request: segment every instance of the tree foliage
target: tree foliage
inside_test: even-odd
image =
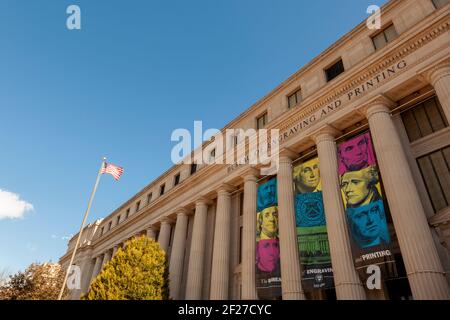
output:
[[[9,276],[9,280],[0,286],[0,299],[5,300],[56,300],[64,280],[64,273],[59,264],[45,263],[32,263],[24,272],[20,271],[13,275]]]
[[[91,284],[88,293],[81,299],[88,300],[163,300],[168,299],[169,294],[168,285],[168,268],[165,253],[155,241],[145,236],[142,236],[128,241],[125,246],[125,249],[119,248],[113,258],[103,268],[99,275],[95,278]]]

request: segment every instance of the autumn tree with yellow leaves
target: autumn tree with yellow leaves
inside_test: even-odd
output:
[[[125,249],[119,248],[113,258],[103,268],[99,275],[95,278],[91,284],[88,293],[81,299],[88,300],[165,300],[169,298],[168,279],[168,266],[165,252],[160,248],[159,244],[152,239],[145,236],[141,236],[128,241],[125,245]]]

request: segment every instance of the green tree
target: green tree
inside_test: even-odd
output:
[[[91,284],[88,293],[81,298],[84,300],[163,300],[168,299],[169,294],[168,283],[168,267],[165,252],[160,248],[159,244],[152,239],[145,236],[142,236],[128,241],[125,246],[125,249],[119,248],[113,258],[105,265],[100,273]]]

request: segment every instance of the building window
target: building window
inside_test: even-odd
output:
[[[160,196],[164,194],[165,190],[165,184],[164,184],[160,186]]]
[[[391,24],[379,33],[372,37],[372,39],[374,46],[376,50],[380,49],[387,45],[390,42],[395,39],[398,35],[395,28],[393,24]]]
[[[237,146],[239,142],[239,138],[238,134],[237,134],[233,136],[234,145],[232,146]]]
[[[266,111],[264,114],[257,118],[257,128],[258,130],[264,128],[266,125],[268,121],[267,122],[268,118],[268,115]]]
[[[141,201],[138,201],[136,204],[136,212],[138,212],[140,208]]]
[[[150,203],[152,199],[152,193],[149,193],[147,196],[147,204],[151,204]]]
[[[449,146],[417,159],[417,162],[421,172],[427,191],[435,212],[442,210],[450,205],[450,146]]]
[[[102,236],[104,232],[104,227],[102,227],[101,230],[100,236]]]
[[[179,173],[175,175],[174,180],[174,186],[177,186],[180,182],[180,173]]]
[[[213,163],[215,159],[216,151],[215,147],[214,149],[211,150],[210,153],[209,163]]]
[[[111,220],[108,224],[108,231],[111,230],[112,225],[112,221]]]
[[[127,209],[126,214],[126,218],[124,219],[127,219],[129,217],[130,209]]]
[[[436,9],[439,9],[443,7],[449,3],[449,0],[432,0],[433,3]]]
[[[328,82],[332,80],[345,71],[342,59],[341,59],[335,63],[331,66],[326,69],[325,70],[326,77]]]
[[[297,105],[302,101],[301,91],[300,89],[298,90],[292,94],[288,96],[288,108],[291,108]]]
[[[401,114],[401,115],[410,143],[442,129],[448,126],[447,122],[438,99],[434,96],[412,108],[408,109]]]
[[[120,222],[121,215],[120,217],[120,214],[117,218],[116,223],[117,226]]]
[[[196,163],[192,163],[191,165],[190,172],[191,175],[195,173],[197,170],[197,165]]]

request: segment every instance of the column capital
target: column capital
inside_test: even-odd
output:
[[[321,142],[324,141],[333,141],[334,143],[335,138],[341,134],[343,133],[331,125],[327,124],[326,124],[313,133],[312,134],[311,138],[314,142],[316,145]]]
[[[432,85],[435,86],[436,82],[440,80],[441,78],[446,76],[450,76],[450,59],[447,59],[437,64],[430,69],[425,73],[425,77],[428,82]]]
[[[161,224],[162,225],[166,224],[170,224],[174,221],[173,220],[166,216],[162,217],[159,220]]]
[[[280,160],[283,159],[287,159],[294,160],[298,157],[298,153],[295,152],[288,148],[282,148],[281,150],[280,148],[279,154]]]
[[[225,193],[229,193],[235,190],[236,189],[233,185],[226,183],[224,183],[220,185],[217,190],[217,194]]]
[[[209,198],[204,196],[199,196],[201,197],[196,198],[194,201],[196,208],[199,205],[210,205],[212,202]]]
[[[260,174],[259,170],[253,167],[247,167],[241,174],[241,175],[243,178],[244,182],[250,181],[254,181],[256,182]]]
[[[181,216],[187,216],[189,212],[189,210],[188,210],[184,207],[180,207],[175,210],[175,214],[178,216],[176,217]]]
[[[358,110],[359,111],[368,119],[374,114],[381,112],[388,113],[389,113],[391,108],[395,107],[397,104],[382,94],[376,96],[370,100],[365,104],[359,107]]]

